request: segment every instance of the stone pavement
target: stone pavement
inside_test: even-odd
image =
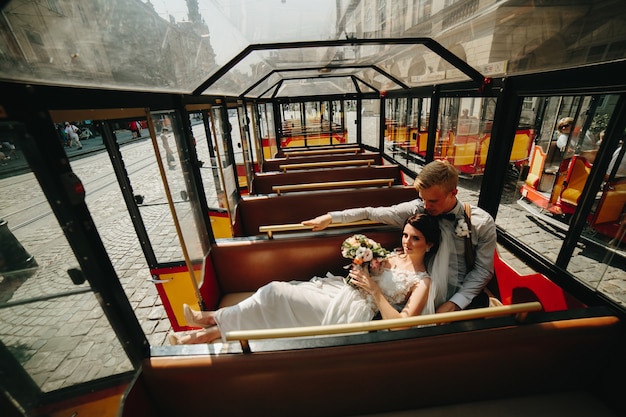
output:
[[[0,179],[15,175],[22,174],[30,171],[28,164],[19,146],[19,143],[16,143],[15,155],[0,162]],[[101,151],[105,149],[101,136],[96,136],[81,140],[82,149],[78,149],[76,146],[72,147],[65,147],[66,154],[70,160],[78,159],[93,153]],[[118,130],[115,133],[120,144],[126,143],[138,140],[146,139],[145,131],[142,138],[133,138],[130,130]],[[8,154],[7,149],[3,147],[2,152],[6,155]]]
[[[47,391],[63,388],[74,384],[133,370],[104,314],[96,297],[87,284],[73,285],[67,271],[77,267],[76,259],[59,225],[50,214],[50,209],[18,146],[17,156],[0,167],[3,195],[0,211],[7,221],[12,234],[36,260],[38,267],[28,273],[4,274],[0,277],[0,301],[12,304],[0,310],[0,338],[41,389]],[[136,239],[132,239],[134,229],[126,210],[119,210],[123,200],[100,136],[82,141],[83,149],[65,148],[73,170],[85,183],[88,188],[87,202],[129,301],[151,345],[163,345],[170,325],[150,275],[146,260]],[[117,131],[118,141],[128,145],[125,150],[141,161],[151,147],[148,137],[132,138],[130,131]]]

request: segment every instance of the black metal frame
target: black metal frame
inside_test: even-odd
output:
[[[430,38],[415,37],[411,38],[349,39],[308,42],[292,42],[261,44],[250,45],[243,50],[213,74],[193,91],[192,95],[199,96],[249,55],[256,51],[288,49],[299,49],[329,47],[337,47],[351,45],[415,45],[422,44],[468,76],[479,89],[483,90],[492,82],[471,66],[437,42]],[[406,85],[373,64],[371,67],[406,90]],[[242,97],[266,78],[263,78],[242,92]],[[335,68],[361,68],[358,66],[340,66]],[[280,83],[270,88],[278,91]],[[307,69],[315,69],[320,70],[327,67],[322,66]],[[323,77],[322,72],[318,77]]]

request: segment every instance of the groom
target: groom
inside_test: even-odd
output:
[[[436,312],[440,313],[487,306],[488,300],[483,290],[493,275],[493,260],[497,237],[494,220],[487,212],[477,207],[472,206],[470,219],[471,227],[470,234],[472,245],[475,250],[475,261],[473,266],[466,263],[465,250],[465,235],[463,231],[464,219],[464,205],[457,200],[458,173],[455,167],[446,161],[434,161],[424,166],[416,179],[414,185],[420,195],[418,199],[388,207],[364,207],[331,212],[303,222],[304,225],[312,226],[313,231],[322,230],[332,223],[344,223],[368,219],[401,228],[411,215],[424,212],[438,217],[442,235],[442,245],[435,258],[435,264],[438,255],[449,252],[449,259],[441,259],[439,264],[449,264],[448,285],[448,292],[442,303],[436,307]],[[448,251],[442,251],[443,245],[447,246]]]

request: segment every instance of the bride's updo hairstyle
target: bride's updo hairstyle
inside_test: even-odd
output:
[[[437,218],[425,213],[419,213],[408,218],[405,224],[408,224],[421,232],[424,236],[427,243],[433,244],[430,253],[433,254],[437,251],[440,243],[441,234]]]

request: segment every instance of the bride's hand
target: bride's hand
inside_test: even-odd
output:
[[[351,278],[350,283],[357,287],[362,289],[366,291],[371,294],[379,290],[377,283],[370,277],[369,271],[365,268],[353,268],[350,272],[349,277]]]

